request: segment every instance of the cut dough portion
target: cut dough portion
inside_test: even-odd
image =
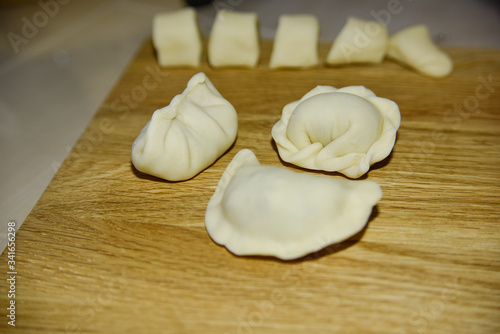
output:
[[[279,20],[270,61],[270,68],[305,68],[319,65],[318,50],[319,26],[318,20],[315,16],[307,14],[297,14],[295,15],[281,15]]]
[[[196,11],[189,7],[184,9],[158,14],[154,17],[153,22],[152,36],[153,44],[157,52],[158,61],[159,65],[164,67],[173,66],[189,66],[196,67],[200,65],[202,50],[202,41],[200,32],[197,23]]]
[[[380,63],[385,56],[387,49],[388,35],[386,26],[374,21],[367,21],[350,17],[335,40],[326,59],[327,63],[333,65],[355,63]]]
[[[217,14],[210,34],[208,46],[208,59],[211,66],[216,67],[230,66],[241,67],[253,67],[257,65],[260,53],[258,25],[258,19],[257,14],[253,13],[231,12],[233,11],[220,10]]]
[[[213,240],[237,255],[256,255],[273,256],[286,260],[298,258],[321,249],[331,244],[343,241],[362,230],[369,218],[373,207],[381,198],[382,192],[378,184],[372,181],[355,181],[295,172],[288,169],[271,166],[261,166],[252,151],[245,149],[238,152],[223,174],[213,195],[208,204],[205,216],[206,229]]]
[[[175,96],[169,105],[154,112],[150,120],[133,143],[131,155],[133,164],[139,171],[168,180],[175,181],[185,180],[191,178],[210,165],[229,148],[236,138],[238,125],[236,112],[234,108],[216,89],[204,73],[198,73],[191,78],[182,94]]]
[[[362,86],[350,86],[339,89],[329,86],[317,86],[298,101],[290,103],[284,107],[281,119],[273,126],[272,135],[276,143],[280,157],[285,161],[309,169],[329,171],[337,171],[351,178],[358,178],[367,172],[371,165],[386,158],[391,152],[395,142],[397,131],[400,125],[400,112],[397,104],[390,100],[378,97],[370,90]]]
[[[436,78],[441,78],[450,74],[453,69],[453,63],[452,59],[435,45],[431,38],[427,27],[423,25],[417,25],[405,29],[392,36],[389,41],[388,57],[409,66],[424,75]]]

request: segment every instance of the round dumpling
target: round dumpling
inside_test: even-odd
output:
[[[272,135],[276,143],[280,157],[285,161],[305,168],[332,172],[336,171],[352,178],[357,178],[366,173],[373,164],[386,158],[390,153],[395,143],[396,133],[400,125],[400,113],[397,104],[390,100],[378,97],[370,90],[362,86],[352,86],[339,89],[329,86],[317,86],[298,101],[290,103],[284,107],[281,119],[273,126]]]

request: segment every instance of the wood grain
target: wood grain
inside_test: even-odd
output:
[[[17,235],[16,327],[14,332],[3,315],[0,325],[1,332],[32,333],[452,333],[496,333],[500,331],[500,133],[500,50],[447,49],[457,65],[453,75],[443,80],[428,79],[387,60],[382,65],[271,71],[267,66],[271,42],[263,41],[262,63],[255,69],[210,69],[205,61],[200,69],[157,69],[152,43],[148,40],[107,98]],[[252,149],[263,164],[282,166],[271,138],[271,126],[279,119],[283,105],[298,99],[318,84],[335,86],[364,85],[380,96],[395,100],[401,108],[402,123],[392,156],[374,166],[364,178],[379,182],[384,193],[365,230],[353,238],[296,261],[284,261],[260,257],[236,257],[212,241],[204,228],[204,210],[223,171],[236,152],[243,148]],[[234,146],[208,169],[187,182],[167,182],[136,171],[130,163],[130,146],[155,109],[165,106],[184,89],[189,77],[203,70],[219,90],[237,109],[239,116],[239,134]],[[6,280],[0,280],[0,304],[4,312],[8,302]],[[0,261],[6,269],[7,253],[3,252]],[[321,45],[321,53],[324,57],[329,45]],[[340,179],[339,173],[324,173]],[[285,165],[301,172],[309,171]]]

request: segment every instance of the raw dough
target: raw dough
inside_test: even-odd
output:
[[[208,58],[210,65],[214,67],[231,66],[253,67],[257,65],[260,53],[258,25],[258,19],[257,14],[253,13],[233,12],[232,11],[220,10],[217,15],[210,34],[208,48]]]
[[[386,26],[374,21],[367,21],[350,17],[336,38],[330,50],[326,60],[327,63],[333,65],[355,63],[381,63],[386,54],[388,39],[388,35]]]
[[[358,178],[367,172],[371,165],[386,158],[390,153],[394,145],[397,131],[400,125],[400,113],[397,104],[390,100],[378,97],[370,90],[362,86],[350,86],[339,89],[329,86],[317,86],[298,101],[290,103],[284,107],[281,119],[273,126],[272,135],[276,143],[280,157],[285,161],[303,167],[316,170],[337,171],[351,178]]]
[[[154,17],[153,22],[152,36],[153,44],[157,52],[158,61],[159,65],[164,67],[173,66],[189,66],[196,67],[200,65],[202,50],[202,41],[200,32],[197,23],[196,11],[190,7],[187,8],[165,13],[158,14]]]
[[[356,181],[295,172],[285,168],[270,166],[261,166],[252,151],[245,149],[238,152],[223,174],[213,195],[208,204],[205,216],[206,229],[213,240],[237,255],[256,255],[273,256],[286,260],[298,258],[321,249],[331,244],[343,241],[357,233],[365,226],[371,214],[373,206],[381,199],[382,192],[378,184],[372,181]]]
[[[175,96],[169,105],[154,112],[150,120],[133,143],[131,155],[133,164],[139,171],[172,181],[185,180],[191,178],[210,165],[229,148],[236,138],[238,125],[236,112],[234,108],[216,89],[204,73],[198,73],[191,78],[182,94]]]
[[[429,32],[426,26],[422,25],[417,25],[405,29],[392,36],[389,41],[388,57],[399,62],[407,65],[424,75],[436,78],[441,78],[449,75],[453,69],[453,62],[449,56],[438,48],[431,39]]]
[[[319,26],[318,20],[315,16],[307,14],[296,14],[294,15],[282,15],[280,16],[275,38],[270,61],[270,68],[305,68],[319,65],[318,50]]]

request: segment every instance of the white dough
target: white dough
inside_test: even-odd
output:
[[[326,60],[327,63],[333,65],[355,63],[380,63],[386,55],[388,39],[388,35],[386,26],[374,21],[367,21],[350,17],[333,43]]]
[[[218,12],[210,34],[208,46],[208,59],[211,66],[216,67],[230,66],[243,67],[253,67],[257,65],[260,53],[258,25],[258,19],[257,14],[253,13],[233,12],[232,11],[220,10]]]
[[[206,228],[211,238],[217,243],[224,246],[236,255],[256,255],[273,256],[286,260],[298,258],[321,249],[331,244],[343,241],[362,230],[369,218],[373,207],[380,199],[382,195],[379,185],[372,181],[355,181],[296,172],[283,168],[271,166],[261,166],[252,151],[244,149],[237,153],[224,172],[214,193],[207,206],[205,217]]]
[[[400,125],[400,113],[397,104],[390,100],[378,97],[370,90],[362,86],[350,86],[339,89],[329,86],[317,86],[298,101],[290,103],[284,107],[281,119],[273,126],[272,136],[276,143],[280,157],[285,161],[309,169],[329,171],[337,171],[351,178],[358,178],[367,172],[371,165],[386,158],[391,152],[395,142],[397,131]]]
[[[452,59],[435,45],[431,38],[427,27],[423,25],[417,25],[405,29],[392,36],[389,40],[388,57],[392,59],[407,65],[424,75],[436,78],[441,78],[450,74],[453,69],[453,63]]]
[[[175,66],[189,66],[196,67],[200,64],[202,52],[202,41],[200,32],[197,23],[196,11],[190,7],[187,8],[155,15],[153,22],[152,36],[153,44],[157,52],[158,62],[161,67]]]
[[[319,21],[315,16],[308,14],[301,14],[289,15],[285,14],[280,16],[270,61],[269,68],[305,68],[319,65],[318,50],[319,26]]]
[[[133,143],[131,155],[133,164],[139,171],[168,180],[175,181],[185,180],[191,178],[210,165],[229,148],[236,138],[238,125],[236,112],[234,108],[216,89],[204,73],[198,73],[192,77],[183,93],[175,96],[169,105],[154,112],[150,120]]]

